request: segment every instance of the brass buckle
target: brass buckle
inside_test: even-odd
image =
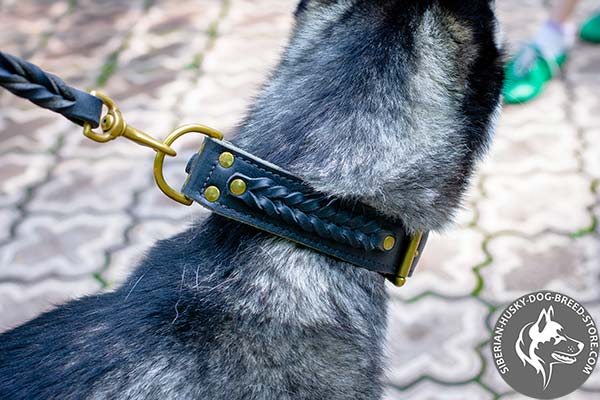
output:
[[[419,232],[412,237],[408,247],[407,252],[400,266],[398,273],[392,279],[392,283],[398,287],[401,287],[405,285],[409,276],[411,270],[415,261],[419,256],[419,249],[424,236],[424,232]]]

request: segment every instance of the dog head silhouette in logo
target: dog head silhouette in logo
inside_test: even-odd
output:
[[[526,324],[521,330],[517,342],[515,346],[517,354],[525,366],[528,364],[535,369],[537,373],[542,375],[544,391],[550,382],[552,376],[553,368],[556,364],[561,364],[570,365],[576,362],[576,357],[580,354],[584,347],[583,343],[568,336],[565,332],[565,328],[558,322],[554,318],[554,310],[552,306],[546,309],[542,309],[537,321]]]

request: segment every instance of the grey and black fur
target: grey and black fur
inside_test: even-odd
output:
[[[5,399],[328,399],[379,399],[382,394],[383,349],[386,326],[386,296],[382,277],[214,215],[183,233],[157,244],[123,286],[114,292],[74,301],[0,336],[0,398]],[[258,96],[234,142],[242,148],[300,175],[322,193],[366,201],[385,214],[402,218],[410,230],[440,229],[453,218],[476,162],[489,144],[499,103],[502,76],[501,53],[491,0],[304,0],[297,9],[295,32],[279,66]]]

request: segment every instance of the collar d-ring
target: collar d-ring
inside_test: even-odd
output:
[[[157,185],[165,195],[175,201],[184,205],[189,206],[193,204],[193,200],[189,198],[180,192],[172,188],[166,181],[164,177],[163,170],[166,153],[160,150],[156,150],[157,152],[154,163],[154,177]],[[169,149],[171,145],[181,137],[190,133],[198,133],[219,140],[223,140],[223,134],[220,132],[207,126],[194,124],[195,125],[186,125],[178,128],[170,134],[167,137],[163,142]]]

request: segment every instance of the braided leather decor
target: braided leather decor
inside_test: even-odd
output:
[[[426,240],[419,241],[419,250],[413,253],[410,249],[415,242],[399,220],[379,214],[368,205],[358,202],[351,202],[316,192],[300,178],[268,162],[243,151],[230,143],[209,138],[205,140],[202,150],[191,159],[186,169],[189,176],[181,191],[184,195],[210,210],[225,217],[273,234],[356,266],[380,273],[397,283],[397,277],[405,278],[412,275]],[[390,250],[384,248],[388,236],[395,240]],[[221,163],[220,158],[225,155],[232,163]],[[242,180],[245,186],[239,186],[240,182],[233,182]]]
[[[102,107],[102,102],[95,97],[70,87],[59,78],[44,71],[35,65],[8,54],[0,52],[0,85],[17,96],[25,98],[39,106],[61,114],[73,121],[81,125],[85,122],[90,122],[94,128],[98,126]]]
[[[268,178],[250,178],[240,174],[236,174],[230,179],[243,179],[247,185],[247,190],[243,195],[237,196],[249,206],[262,211],[272,217],[277,217],[289,224],[297,225],[303,230],[311,233],[315,233],[321,237],[367,251],[380,250],[383,238],[390,233],[384,232],[376,222],[368,219],[363,215],[353,216],[348,212],[340,209],[336,200],[327,200],[325,196],[316,194],[309,195],[299,192],[292,191],[287,187],[279,185],[274,181]]]

